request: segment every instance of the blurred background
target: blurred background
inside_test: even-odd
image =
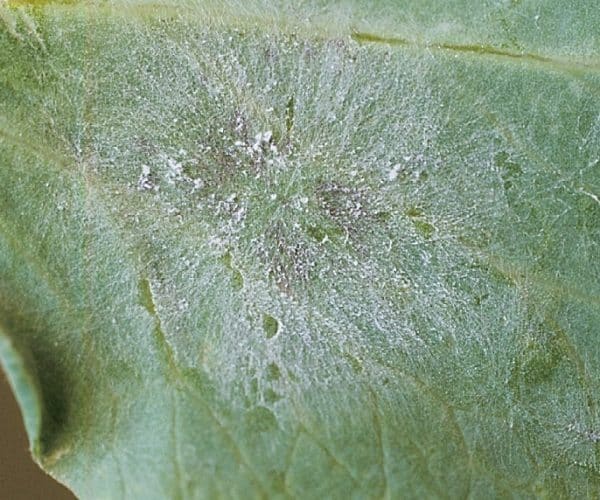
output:
[[[75,498],[72,493],[43,472],[33,461],[28,450],[28,441],[19,408],[4,374],[0,368],[0,500],[71,500]]]

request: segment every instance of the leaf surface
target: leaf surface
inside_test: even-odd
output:
[[[82,498],[592,498],[600,495],[600,330],[600,11],[589,1],[463,1],[218,2],[0,2],[0,358],[20,402],[35,460]]]

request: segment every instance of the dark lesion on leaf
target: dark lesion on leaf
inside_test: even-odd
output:
[[[357,230],[358,222],[364,219],[369,214],[368,205],[367,188],[361,188],[353,187],[334,181],[324,182],[317,186],[315,192],[320,208],[334,221],[346,231],[350,233]]]
[[[212,147],[203,151],[198,151],[196,155],[203,159],[191,174],[190,172],[190,176],[202,178],[207,188],[212,191],[216,191],[231,183],[240,174],[240,169],[243,165],[239,157],[231,147],[220,146],[218,147]]]
[[[372,235],[385,232],[392,217],[392,211],[375,206],[369,186],[358,187],[339,181],[318,179],[308,193],[307,209],[292,223],[283,219],[279,220],[266,229],[257,246],[257,253],[266,266],[268,275],[285,295],[294,296],[296,291],[318,275],[318,268],[329,260],[327,249],[331,244],[341,249],[348,247],[361,254],[367,255],[372,249],[373,242]]]
[[[295,288],[304,283],[308,282],[314,269],[316,260],[316,249],[307,241],[304,235],[285,227],[282,222],[277,222],[266,231],[258,250],[260,258],[266,266],[268,275],[284,295],[293,296]]]
[[[339,181],[321,181],[315,188],[315,196],[323,221],[319,226],[312,226],[308,228],[309,235],[318,238],[325,233],[328,239],[343,239],[344,244],[348,243],[358,251],[369,251],[372,244],[372,235],[384,233],[393,216],[393,208],[379,206],[369,185],[355,186]]]

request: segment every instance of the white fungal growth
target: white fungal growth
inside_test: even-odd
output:
[[[167,158],[167,164],[169,168],[169,172],[167,174],[167,182],[173,184],[177,181],[184,180],[183,167],[182,163],[172,158]]]
[[[256,134],[252,148],[255,152],[259,152],[263,147],[268,145],[272,142],[273,134],[271,130],[270,130]]]
[[[204,181],[200,178],[194,178],[193,180],[192,178],[193,186],[193,191],[201,190],[204,186]]]
[[[313,432],[353,471],[360,471],[366,456],[338,449],[351,425],[365,434],[365,443],[416,435],[415,449],[429,449],[431,438],[469,465],[473,445],[491,443],[488,449],[518,450],[521,429],[536,457],[536,443],[553,452],[572,446],[580,463],[593,460],[600,441],[600,425],[588,403],[595,387],[574,390],[585,382],[566,350],[570,335],[581,354],[593,353],[593,314],[583,313],[596,303],[593,260],[597,231],[593,218],[600,204],[596,173],[600,117],[594,118],[593,97],[582,99],[591,80],[558,74],[571,63],[559,62],[543,75],[544,62],[535,61],[533,79],[526,80],[528,59],[433,47],[433,58],[418,43],[411,49],[385,43],[356,43],[345,29],[344,36],[303,36],[308,24],[295,35],[279,33],[277,15],[265,30],[244,28],[231,39],[228,19],[214,28],[203,20],[201,29],[191,18],[152,23],[129,22],[120,40],[100,22],[90,34],[91,51],[84,75],[70,64],[49,89],[53,97],[66,96],[64,113],[47,107],[48,127],[55,133],[67,133],[65,144],[84,136],[89,147],[76,149],[85,163],[85,189],[60,190],[59,219],[70,224],[35,223],[25,229],[45,232],[39,239],[43,258],[73,254],[73,273],[90,273],[102,280],[81,297],[88,280],[71,279],[76,305],[97,297],[84,318],[99,338],[82,356],[109,353],[138,362],[130,374],[151,373],[151,384],[130,409],[131,417],[141,416],[143,396],[173,382],[195,383],[191,371],[208,380],[217,423],[230,426],[243,454],[260,449],[256,484],[272,482],[261,470],[280,442],[291,462],[300,457]],[[258,401],[279,419],[274,434],[245,434],[246,416]],[[88,47],[76,35],[73,47],[64,36],[58,49],[35,63],[60,55],[56,62],[76,60]],[[55,229],[75,228],[80,235],[50,254]],[[529,439],[534,422],[546,423],[556,442]],[[165,419],[185,438],[185,419],[193,405]],[[571,433],[554,424],[580,411],[581,426]],[[190,470],[187,457],[201,456],[183,445],[180,459],[183,480]],[[297,470],[286,463],[286,487],[296,493]],[[147,301],[147,287],[160,332],[138,303]],[[91,122],[71,132],[72,109]],[[410,24],[382,30],[412,39]],[[478,404],[483,394],[491,403],[489,426]],[[196,396],[187,390],[175,392],[174,405]],[[129,437],[120,426],[115,445],[127,445]],[[278,438],[302,430],[297,445]],[[439,459],[427,464],[445,484],[450,476],[437,474]],[[14,187],[26,172],[18,157]],[[468,490],[439,490],[451,496],[468,496]],[[383,475],[391,458],[378,454]],[[166,358],[154,345],[159,338],[168,349]],[[154,366],[168,360],[164,378]],[[56,300],[52,294],[42,312],[51,311]],[[500,463],[510,473],[519,460]],[[88,102],[99,104],[93,113],[84,113]],[[50,273],[63,269],[63,262],[51,263]],[[32,181],[53,179],[33,171]],[[126,385],[105,386],[112,391],[127,390]],[[571,119],[573,127],[552,126]],[[514,69],[521,85],[511,85]],[[79,329],[64,342],[77,341]],[[561,119],[546,126],[559,110]],[[138,277],[149,283],[137,290]],[[552,462],[538,468],[553,471]],[[114,258],[118,249],[125,265]]]
[[[397,165],[396,163],[388,173],[388,180],[391,182],[397,179],[397,178],[399,174],[402,169],[402,165],[398,163]]]
[[[139,177],[137,185],[139,190],[143,191],[144,190],[151,190],[158,191],[158,186],[152,181],[151,176],[151,171],[148,165],[144,164],[142,167],[142,171]]]

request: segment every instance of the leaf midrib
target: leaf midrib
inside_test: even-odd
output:
[[[361,43],[384,44],[393,47],[408,47],[429,52],[435,51],[437,52],[454,53],[455,57],[461,54],[509,62],[518,62],[528,65],[540,66],[553,71],[564,72],[578,76],[587,73],[600,73],[600,61],[594,58],[586,62],[579,60],[568,60],[562,57],[523,52],[513,52],[490,45],[474,43],[466,44],[458,44],[447,42],[439,42],[421,43],[400,37],[387,37],[372,33],[356,31],[350,35],[353,40]]]
[[[262,15],[246,13],[241,14],[228,5],[222,6],[219,12],[212,12],[216,7],[209,1],[206,6],[192,5],[170,5],[158,2],[135,5],[96,5],[56,3],[49,0],[43,7],[30,0],[8,0],[7,5],[13,9],[32,4],[38,9],[50,7],[66,11],[101,12],[112,15],[129,16],[133,19],[163,19],[167,17],[185,22],[194,16],[202,19],[203,24],[221,29],[234,28],[260,29],[266,32],[272,31],[303,36],[309,39],[323,40],[350,39],[358,43],[381,44],[394,48],[409,48],[429,55],[433,52],[450,53],[455,57],[463,57],[478,58],[535,67],[579,77],[589,74],[600,74],[600,58],[592,56],[585,58],[530,51],[512,51],[475,40],[468,43],[459,43],[448,41],[421,41],[398,35],[393,36],[367,31],[363,31],[344,24],[338,29],[323,24],[297,20],[279,14]]]

